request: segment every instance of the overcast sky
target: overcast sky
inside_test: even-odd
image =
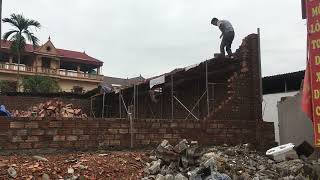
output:
[[[236,50],[245,36],[256,31],[260,26],[262,37],[262,68],[264,76],[301,70],[305,68],[306,46],[306,28],[305,21],[301,19],[301,13],[300,0],[182,0],[3,0],[3,17],[7,17],[12,13],[23,13],[26,17],[37,20],[44,26],[35,34],[40,38],[41,43],[45,43],[50,35],[52,41],[57,48],[84,51],[88,54],[104,62],[103,73],[107,76],[124,77],[132,77],[141,75],[145,77],[149,77],[168,72],[176,68],[183,67],[197,63],[213,57],[214,53],[219,52],[220,38],[220,32],[217,28],[210,25],[211,17],[230,20],[237,32],[232,50]],[[10,27],[4,24],[3,31],[7,31]]]

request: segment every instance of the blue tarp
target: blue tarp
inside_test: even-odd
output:
[[[7,111],[4,105],[0,105],[0,116],[11,117],[11,115],[9,111]]]

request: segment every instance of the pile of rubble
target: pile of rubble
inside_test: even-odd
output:
[[[183,140],[175,146],[170,145],[168,141],[164,140],[155,150],[151,152],[150,161],[144,171],[144,176],[143,180],[188,180],[186,179],[195,180],[246,180],[253,179],[257,180],[266,179],[320,179],[320,161],[314,161],[308,160],[302,156],[300,158],[287,159],[280,162],[274,160],[254,150],[251,145],[247,144],[233,147],[225,146],[216,146],[211,148],[201,149],[196,141],[189,143],[185,140]]]
[[[60,101],[48,101],[35,106],[34,106],[27,111],[23,111],[15,110],[11,111],[12,117],[55,117],[74,118],[87,118],[87,114],[83,113],[82,109],[73,107],[73,104],[65,104],[64,102]]]

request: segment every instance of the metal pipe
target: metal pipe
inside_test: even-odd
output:
[[[134,100],[133,104],[134,108],[133,106],[133,117],[135,120],[135,114],[136,114],[135,110],[136,106],[136,85],[134,85],[134,90],[133,95],[134,97],[133,102]]]
[[[207,92],[206,90],[198,100],[191,110],[192,113],[194,109],[195,109],[202,99]],[[187,119],[190,115],[190,112],[186,118],[184,119],[187,120]]]
[[[121,98],[125,109],[127,114],[129,115],[131,113],[129,113],[126,105],[122,95],[120,95]]]
[[[122,117],[121,104],[121,89],[119,92],[119,108],[120,120]]]
[[[134,141],[133,143],[134,139],[133,124],[133,120],[131,112],[129,115],[130,125],[130,147],[133,148],[134,146]]]
[[[91,97],[90,104],[90,113],[93,118],[93,97]]]
[[[260,95],[259,93],[260,98],[260,102],[264,101],[263,100],[263,93],[262,78],[262,73],[261,58],[261,37],[260,28],[257,29],[258,37],[258,68],[260,69],[258,69],[260,88]]]
[[[197,120],[199,120],[188,108],[184,106],[184,104],[180,101],[179,100],[177,97],[173,96],[175,100],[177,100],[178,103],[187,111]]]
[[[207,59],[205,64],[206,70],[206,84],[207,98],[207,114],[209,117],[210,111],[210,105],[209,102],[210,104],[209,99],[209,94],[208,79],[208,65],[207,61],[208,63]]]
[[[174,95],[173,90],[174,90],[173,85],[173,75],[171,75],[171,118],[173,121],[174,117],[174,100],[173,102],[174,98],[174,96],[173,93]]]
[[[104,118],[105,106],[105,94],[106,94],[104,91],[103,95],[103,99],[102,112],[102,118]]]
[[[136,93],[137,97],[136,102],[137,106],[136,107],[136,119],[138,119],[139,109],[139,86],[136,86]]]
[[[214,114],[214,110],[215,100],[214,97],[215,99],[214,92],[215,94],[214,87],[215,89],[215,84],[213,82],[212,87],[212,105],[213,111],[212,111]]]

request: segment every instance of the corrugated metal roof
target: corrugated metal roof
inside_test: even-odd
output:
[[[291,77],[302,76],[300,75],[304,76],[305,72],[305,70],[301,70],[301,71],[292,72],[288,73],[280,74],[270,76],[266,76],[262,78],[265,79],[281,78],[289,78]]]

